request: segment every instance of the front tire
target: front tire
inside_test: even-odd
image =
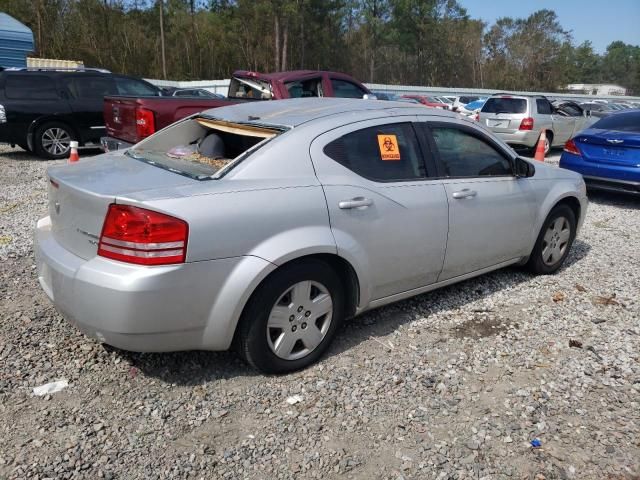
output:
[[[322,261],[310,259],[284,266],[269,277],[252,296],[243,313],[237,332],[238,351],[248,364],[265,373],[286,373],[305,368],[319,359],[329,346],[344,316],[344,289],[340,278],[332,268]]]
[[[552,209],[545,221],[539,234],[527,265],[530,271],[537,274],[551,274],[556,272],[563,263],[568,255],[576,234],[576,219],[573,211],[568,205],[558,205]]]

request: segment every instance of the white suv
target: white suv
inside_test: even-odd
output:
[[[590,119],[590,115],[575,102],[563,102],[553,105],[545,96],[532,96],[499,94],[491,97],[486,101],[480,112],[478,121],[510,145],[529,148],[535,148],[542,131],[546,131],[545,155],[552,146],[561,146],[576,133],[586,127]]]

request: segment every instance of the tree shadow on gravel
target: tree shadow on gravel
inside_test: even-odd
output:
[[[588,197],[590,202],[596,204],[616,207],[620,207],[628,209],[640,210],[640,195],[637,195],[589,189],[588,192]]]
[[[499,291],[512,288],[524,282],[531,280],[534,276],[519,268],[507,268],[490,273],[377,309],[345,322],[325,357],[330,358],[349,350],[373,336],[382,336],[390,334],[401,326],[415,320],[417,311],[421,317],[427,317],[443,310],[458,308]],[[105,346],[110,351],[114,352],[145,375],[167,383],[183,386],[193,386],[217,380],[244,377],[262,378],[264,376],[245,364],[233,351],[221,352],[196,351],[168,353],[137,353],[124,351]],[[577,239],[562,269],[563,270],[582,260],[588,253],[591,246]]]

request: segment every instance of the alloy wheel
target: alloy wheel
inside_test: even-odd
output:
[[[55,156],[62,155],[69,151],[70,147],[71,137],[67,131],[58,127],[51,127],[44,131],[41,138],[42,148],[51,155]]]

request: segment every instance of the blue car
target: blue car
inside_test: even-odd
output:
[[[615,113],[599,120],[588,128],[579,133],[566,143],[560,161],[560,167],[581,173],[589,187],[629,193],[640,194],[640,110],[628,110]]]

